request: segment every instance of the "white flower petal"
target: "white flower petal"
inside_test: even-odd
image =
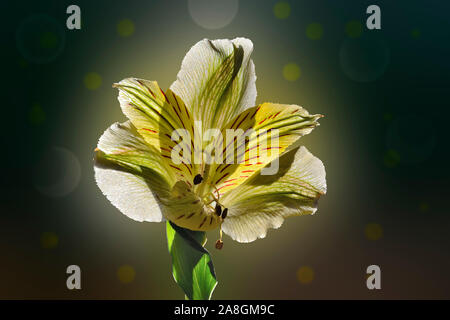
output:
[[[249,58],[253,50],[253,45],[250,40],[243,38],[237,38],[233,40],[212,40],[205,39],[194,45],[186,55],[184,59],[176,81],[171,85],[171,89],[183,100],[197,120],[201,120],[204,129],[213,128],[221,128],[232,118],[244,110],[255,105],[256,95],[256,78],[253,61]]]
[[[167,169],[158,151],[145,143],[132,124],[129,121],[123,124],[116,123],[106,130],[99,140],[95,156],[95,178],[99,187],[111,203],[119,209],[122,213],[135,220],[142,221],[160,222],[164,220],[157,197],[169,194],[174,178]]]
[[[144,179],[128,172],[123,172],[112,169],[97,167],[96,165],[95,170],[95,177],[97,184],[109,201],[125,215],[134,220],[139,221],[160,222],[164,220],[159,204],[152,191]]]

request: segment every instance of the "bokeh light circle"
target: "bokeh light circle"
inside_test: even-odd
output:
[[[363,32],[363,26],[361,22],[357,20],[352,20],[347,23],[345,27],[345,32],[349,38],[360,38]]]
[[[390,149],[388,150],[387,150],[383,157],[383,161],[386,167],[390,168],[394,168],[395,167],[399,164],[401,159],[399,154],[396,150]]]
[[[200,26],[206,29],[219,29],[224,27],[231,23],[238,11],[239,5],[239,0],[229,0],[225,1],[221,0],[188,0],[188,9],[191,16],[194,21]]]
[[[366,225],[365,230],[365,234],[368,240],[379,240],[383,235],[383,230],[380,224],[376,223],[370,223]]]
[[[84,84],[86,88],[90,90],[94,90],[98,89],[101,85],[102,83],[102,79],[100,75],[98,73],[94,72],[90,72],[86,74],[84,78]]]
[[[293,63],[287,63],[283,68],[283,72],[282,70],[283,76],[284,78],[289,81],[293,81],[297,80],[300,76],[301,73],[300,68],[297,64]]]
[[[134,33],[135,29],[134,23],[129,19],[122,19],[117,25],[117,33],[122,37],[126,37],[130,36]]]
[[[388,148],[394,150],[398,153],[400,161],[407,164],[417,164],[422,162],[431,156],[436,144],[436,135],[434,126],[432,121],[428,120],[423,121],[423,117],[417,115],[411,114],[393,120],[388,128],[386,136],[386,143]]]
[[[299,282],[303,284],[307,284],[311,283],[314,279],[315,275],[314,271],[311,267],[307,266],[303,266],[299,268],[297,272],[297,278]]]
[[[23,21],[22,22],[16,32],[16,44],[19,51],[23,58],[30,62],[35,63],[42,64],[51,62],[60,55],[64,48],[65,42],[65,31],[60,22],[47,15],[41,14],[31,16]]]
[[[308,25],[306,29],[306,34],[309,39],[314,40],[318,40],[322,38],[324,31],[323,26],[319,23],[312,23]]]
[[[340,64],[343,71],[350,79],[359,82],[369,82],[374,81],[381,77],[385,72],[390,60],[390,52],[385,42],[379,37],[379,36],[366,34],[356,39],[347,39],[342,43],[340,51]]]
[[[430,210],[430,206],[428,202],[424,202],[424,201],[420,203],[419,206],[419,210],[424,213],[429,211]]]
[[[78,159],[72,152],[64,148],[58,147],[53,147],[45,153],[35,168],[34,177],[34,184],[37,190],[46,196],[55,197],[60,197],[65,196],[72,192],[79,184],[81,176],[81,167]]]
[[[414,28],[411,32],[411,37],[416,38],[414,39],[420,38],[421,34],[421,33],[420,29],[416,28]]]
[[[117,271],[117,276],[120,282],[124,284],[132,283],[135,278],[136,273],[133,267],[129,265],[124,265],[120,267],[119,267]]]
[[[40,104],[38,103],[34,103],[31,108],[29,112],[29,119],[30,123],[34,125],[38,125],[42,124],[45,120],[45,113]]]
[[[274,5],[273,10],[275,17],[279,19],[287,19],[289,16],[291,12],[291,8],[289,3],[285,1],[282,1],[278,2]]]
[[[45,249],[52,249],[58,246],[59,240],[58,236],[53,232],[43,232],[41,235],[41,239],[40,240],[41,242],[41,246]]]

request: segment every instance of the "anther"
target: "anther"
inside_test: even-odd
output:
[[[222,219],[225,219],[227,215],[228,209],[229,208],[225,208],[223,211],[221,217],[222,215]]]
[[[199,184],[203,181],[203,177],[199,174],[198,174],[194,177],[193,181],[194,185],[198,185]]]
[[[223,241],[220,239],[218,239],[215,244],[215,248],[219,250],[221,250],[223,247]]]
[[[217,216],[220,216],[222,212],[222,209],[220,205],[218,204],[216,204],[215,208],[215,212]]]

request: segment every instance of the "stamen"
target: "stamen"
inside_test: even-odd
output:
[[[223,247],[223,241],[220,239],[218,239],[215,244],[215,248],[219,250],[221,250]]]
[[[215,246],[216,249],[221,250],[223,247],[222,234],[222,230],[220,226],[220,233],[219,231],[220,238],[216,241]]]
[[[217,203],[215,207],[215,212],[217,216],[220,216],[222,212],[222,206],[221,208],[220,204]]]
[[[222,219],[225,219],[227,215],[228,209],[229,208],[225,208],[223,211],[221,217],[222,215]]]
[[[203,181],[203,177],[199,174],[198,174],[194,177],[193,181],[194,185],[198,185],[199,184]]]

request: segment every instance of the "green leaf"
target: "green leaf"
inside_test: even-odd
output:
[[[184,292],[187,298],[191,300],[209,300],[216,285],[217,281],[211,257],[209,253],[203,246],[206,242],[206,236],[205,232],[193,231],[179,227],[168,221],[167,224],[167,234],[168,246],[172,259],[172,271],[174,279]]]

